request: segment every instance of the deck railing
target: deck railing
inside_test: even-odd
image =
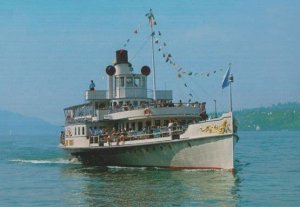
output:
[[[174,127],[171,129],[166,128],[150,132],[142,132],[144,131],[136,132],[131,132],[115,134],[105,134],[89,136],[90,144],[90,146],[104,146],[104,143],[108,143],[109,146],[111,146],[113,142],[117,145],[126,143],[126,141],[146,140],[153,139],[166,137],[170,137],[173,139],[179,139],[180,134],[182,134],[186,129],[187,128],[180,126],[181,127],[177,126],[178,127]]]

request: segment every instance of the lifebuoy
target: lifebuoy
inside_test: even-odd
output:
[[[151,113],[151,112],[150,108],[146,108],[145,110],[144,108],[144,115],[150,115]]]

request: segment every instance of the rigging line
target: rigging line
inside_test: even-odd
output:
[[[185,83],[187,82],[184,77],[180,78],[183,80],[186,87],[187,88],[189,89],[190,94],[194,95],[190,98],[192,99],[196,99],[195,98],[199,99],[198,95],[197,95],[191,87],[187,84]]]
[[[141,46],[135,53],[132,57],[129,62],[130,62],[135,59],[140,52],[147,44],[149,40],[147,39],[146,38]]]
[[[146,24],[141,23],[139,24],[135,27],[134,27],[133,31],[132,29],[129,35],[128,34],[129,38],[122,42],[122,44],[123,42],[122,47],[125,47],[126,48],[133,38],[134,37],[141,33],[142,29]]]
[[[181,68],[185,73],[200,74],[202,74],[199,76],[203,76],[203,74],[214,74],[217,72],[219,72],[223,70],[221,69],[217,69],[205,70],[202,72],[196,72],[192,70],[188,69],[184,69],[183,66],[182,66],[176,62],[172,55],[171,57],[163,57],[165,60],[166,62],[167,58],[172,67],[179,72],[178,70]],[[166,41],[162,41],[164,40],[162,36],[161,35],[157,36],[157,32],[156,30],[155,38],[158,43],[156,43],[156,47],[158,47],[159,53],[160,51],[163,55],[167,55],[171,54],[166,44]],[[158,28],[158,32],[160,32],[159,30]],[[157,25],[156,26],[157,28]]]

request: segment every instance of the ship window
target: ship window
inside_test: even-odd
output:
[[[86,134],[85,133],[85,129],[86,128],[82,127],[82,135]]]
[[[160,120],[155,120],[155,126],[160,126]]]
[[[143,123],[142,122],[138,122],[138,131],[142,131],[143,127]]]
[[[124,77],[120,77],[120,87],[124,87]]]
[[[99,102],[99,108],[97,109],[104,109],[106,107],[106,103],[105,102],[101,102],[100,104]]]
[[[143,89],[145,87],[145,83],[146,81],[145,77],[142,77],[141,86]]]
[[[127,77],[126,80],[126,87],[133,87],[133,78],[131,77]]]
[[[146,125],[147,127],[151,127],[151,121],[146,121]]]
[[[116,87],[119,87],[119,77],[116,77],[115,80]]]
[[[80,127],[78,127],[78,135],[80,135]]]
[[[168,120],[164,120],[163,126],[164,124],[164,126],[168,126]]]
[[[138,77],[134,77],[134,87],[139,87],[140,85],[140,78]]]
[[[77,128],[75,126],[75,135],[77,135]]]

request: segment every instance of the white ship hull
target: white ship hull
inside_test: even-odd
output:
[[[167,141],[162,143],[157,143],[132,146],[127,146],[125,145],[113,147],[104,147],[85,149],[69,149],[72,155],[79,158],[84,164],[112,166],[157,167],[180,169],[233,169],[234,167],[233,162],[234,146],[237,140],[237,136],[231,134],[231,135],[214,136],[210,137]]]

